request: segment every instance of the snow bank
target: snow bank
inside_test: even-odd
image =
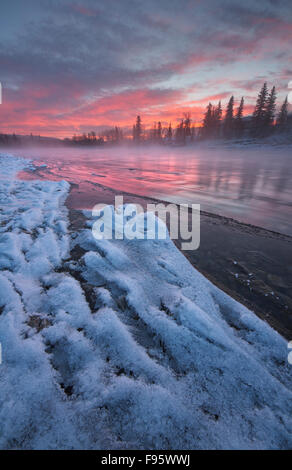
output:
[[[283,338],[244,307],[219,290],[193,268],[170,240],[94,240],[90,227],[69,236],[66,210],[63,204],[69,185],[64,182],[17,181],[15,173],[30,163],[10,157],[0,157],[0,216],[0,340],[2,344],[3,360],[0,369],[0,448],[74,448],[117,449],[140,448],[152,449],[201,448],[291,448],[291,369],[287,362],[287,345]]]

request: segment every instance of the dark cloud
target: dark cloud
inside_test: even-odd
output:
[[[11,103],[27,103],[31,110],[45,112],[48,119],[57,115],[75,113],[76,109],[98,104],[99,100],[124,93],[143,89],[148,90],[149,106],[151,106],[151,90],[158,89],[160,98],[164,87],[174,103],[173,89],[176,89],[177,102],[182,100],[182,92],[190,86],[189,73],[194,73],[193,83],[206,79],[206,74],[221,86],[220,90],[213,89],[198,97],[199,103],[203,96],[227,93],[232,85],[250,91],[253,85],[258,86],[258,63],[261,67],[263,78],[277,69],[282,70],[289,69],[290,50],[289,41],[292,37],[291,5],[289,1],[246,0],[244,6],[240,0],[204,0],[143,0],[102,1],[84,0],[42,0],[12,1],[4,0],[1,4],[0,33],[0,77]],[[242,79],[239,75],[242,71],[241,66],[246,62],[250,68],[250,77]],[[118,121],[118,112],[123,115],[122,108],[110,111]]]

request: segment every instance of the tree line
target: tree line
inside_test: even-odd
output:
[[[205,112],[202,126],[200,130],[200,136],[203,138],[242,138],[243,136],[258,137],[265,137],[270,135],[275,132],[284,132],[288,130],[288,98],[286,97],[276,117],[276,100],[277,98],[275,85],[269,92],[266,81],[259,92],[252,116],[248,117],[243,117],[244,107],[244,97],[241,98],[239,105],[235,110],[234,101],[234,95],[229,100],[223,117],[221,102],[215,107],[210,102]]]
[[[150,129],[146,129],[142,122],[141,116],[138,115],[132,129],[132,139],[134,143],[146,142],[153,143],[176,143],[182,145],[195,140],[214,139],[230,139],[248,137],[256,138],[269,136],[274,133],[286,132],[292,128],[292,116],[288,114],[288,97],[283,101],[277,114],[276,107],[277,95],[275,85],[269,91],[266,81],[259,91],[252,115],[244,116],[245,103],[243,96],[236,107],[234,96],[231,96],[224,111],[220,100],[216,106],[210,102],[206,108],[201,124],[197,127],[192,121],[190,113],[184,113],[182,117],[173,128],[171,121],[167,126],[163,126],[161,121],[155,122]],[[88,145],[119,144],[124,140],[123,130],[116,125],[103,131],[98,135],[93,131],[79,135],[74,135],[71,139],[67,138],[63,142],[70,145]],[[22,140],[21,136],[0,134],[0,145],[21,144]],[[31,133],[30,140],[35,140]]]
[[[194,124],[192,124],[191,115],[190,113],[184,113],[183,119],[182,117],[174,130],[170,122],[167,127],[163,127],[161,121],[155,122],[150,130],[146,130],[142,124],[141,117],[138,115],[136,119],[136,123],[133,125],[132,134],[132,138],[134,142],[141,142],[141,141],[153,143],[171,142],[174,140],[180,143],[184,143],[188,139],[191,141],[193,141],[196,135],[196,129]]]
[[[234,96],[231,96],[224,111],[220,100],[216,106],[210,102],[206,108],[201,124],[197,126],[192,121],[190,113],[185,113],[173,129],[171,121],[167,126],[163,126],[161,121],[155,122],[151,128],[146,129],[142,122],[141,116],[138,115],[135,122],[132,127],[132,139],[134,143],[148,142],[149,143],[175,143],[183,145],[187,142],[191,142],[195,140],[214,139],[240,139],[244,137],[251,137],[255,138],[268,136],[275,132],[285,132],[292,127],[292,120],[288,114],[288,101],[287,96],[281,106],[279,111],[276,115],[276,103],[277,97],[275,85],[269,90],[265,81],[258,94],[254,110],[251,116],[244,116],[245,104],[244,97],[241,98],[237,106],[236,105]],[[97,136],[94,131],[80,135],[74,135],[72,139],[66,139],[67,142],[82,145],[102,145],[106,143],[117,144],[121,143],[125,139],[121,127],[115,126],[102,132]]]
[[[18,136],[16,136],[13,132],[12,136],[11,134],[6,134],[0,133],[0,144],[4,146],[7,145],[14,145],[18,144],[20,140]]]
[[[254,110],[252,115],[244,117],[244,97],[242,97],[236,108],[234,96],[231,96],[224,111],[220,100],[215,106],[211,103],[208,104],[200,127],[196,128],[192,122],[190,113],[185,113],[183,118],[179,122],[176,128],[172,129],[171,123],[166,127],[162,127],[161,121],[154,125],[150,131],[146,131],[142,125],[141,117],[137,116],[135,124],[133,126],[132,136],[134,142],[148,141],[153,142],[161,142],[174,141],[180,143],[184,143],[188,141],[208,139],[220,138],[229,139],[247,137],[265,137],[270,135],[275,132],[286,132],[291,126],[291,120],[288,115],[288,98],[286,97],[280,108],[276,116],[276,89],[274,85],[269,92],[266,82],[264,83],[258,95]]]
[[[114,127],[107,129],[103,131],[97,136],[95,132],[93,131],[79,135],[74,135],[72,139],[65,139],[67,143],[71,143],[81,145],[102,145],[105,143],[113,143],[117,144],[122,142],[124,137],[122,128],[115,126]]]

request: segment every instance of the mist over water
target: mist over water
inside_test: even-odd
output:
[[[46,164],[48,166],[38,171],[38,177],[57,180],[62,179],[79,184],[80,199],[75,198],[75,207],[92,209],[92,200],[86,200],[86,186],[100,184],[117,190],[177,203],[190,203],[201,204],[201,210],[225,216],[286,234],[292,235],[292,156],[290,147],[258,147],[236,148],[173,147],[129,147],[76,148],[72,147],[8,149],[8,153],[33,159],[36,165]]]

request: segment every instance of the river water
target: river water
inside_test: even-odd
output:
[[[100,184],[114,189],[177,203],[201,204],[201,210],[237,219],[237,220],[280,232],[292,236],[292,152],[289,146],[267,147],[226,148],[220,147],[206,148],[197,146],[187,147],[142,147],[124,146],[117,147],[80,148],[62,147],[55,148],[9,149],[9,153],[30,157],[38,165],[44,164],[48,166],[39,172],[40,176],[47,179],[64,179],[76,183]],[[76,198],[76,208],[92,209],[92,205],[87,208],[86,198],[80,196],[80,204]]]

